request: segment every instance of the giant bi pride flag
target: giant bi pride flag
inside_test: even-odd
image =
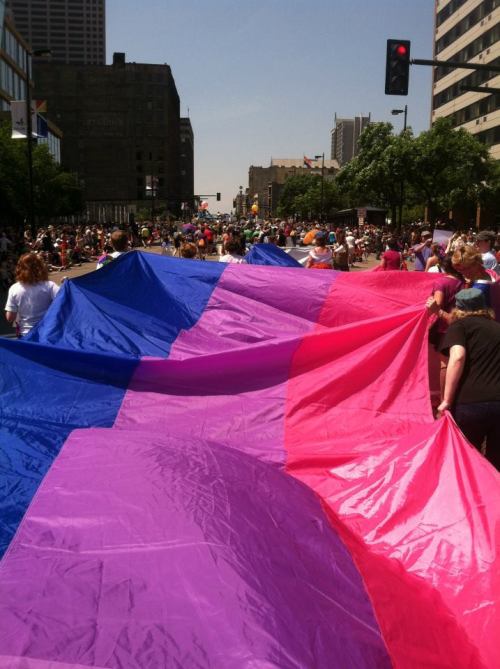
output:
[[[0,668],[19,669],[145,668],[312,669],[496,669],[500,666],[499,621],[500,571],[498,567],[500,476],[465,440],[449,415],[434,422],[429,399],[427,330],[429,322],[423,305],[433,286],[430,275],[396,272],[347,274],[282,267],[231,265],[175,259],[134,252],[87,276],[66,283],[43,321],[25,342],[0,341],[0,634]]]

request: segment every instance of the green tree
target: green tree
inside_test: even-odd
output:
[[[414,139],[410,129],[399,135],[393,135],[393,126],[389,123],[375,123],[368,126],[360,136],[358,155],[341,170],[337,177],[337,182],[341,191],[347,198],[350,206],[356,206],[370,204],[390,209],[393,221],[396,221],[397,208],[401,202],[402,186],[406,189],[406,185],[412,173],[413,147]]]
[[[315,174],[302,174],[290,178],[285,182],[277,209],[278,216],[289,216],[297,214],[302,218],[319,218],[322,211],[326,219],[343,205],[343,198],[335,181],[325,176],[323,183],[323,198],[322,194],[322,176]]]
[[[412,165],[411,186],[415,199],[428,207],[429,216],[431,220],[440,213],[458,206],[475,205],[482,193],[486,193],[490,181],[494,178],[495,170],[493,162],[489,157],[487,148],[465,129],[454,129],[450,120],[442,118],[437,120],[430,130],[421,133],[414,141],[414,151]]]
[[[45,144],[33,147],[33,186],[34,206],[36,217],[42,221],[54,217],[79,213],[83,207],[83,193],[74,175],[64,171],[54,160]],[[0,200],[2,204],[2,213],[6,220],[19,225],[28,217],[29,198],[28,161],[25,140],[11,139],[11,128],[9,123],[0,125]]]

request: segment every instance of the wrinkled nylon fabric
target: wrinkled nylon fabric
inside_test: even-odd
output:
[[[65,284],[43,320],[24,341],[0,340],[0,557],[8,546],[34,494],[70,432],[79,427],[112,427],[140,356],[152,354],[166,356],[181,330],[188,330],[197,322],[225,268],[211,262],[205,271],[198,263],[185,265],[182,261],[172,259],[167,263],[153,255],[133,252],[116,259],[112,265]],[[154,290],[154,301],[150,296]]]
[[[203,313],[190,328],[181,327],[167,347],[157,341],[155,326],[146,318],[146,337],[137,332],[118,344],[120,354],[130,345],[132,355],[169,356],[142,360],[135,369],[112,429],[74,432],[44,480],[0,568],[0,633],[0,655],[13,660],[60,662],[63,667],[91,666],[274,667],[497,667],[493,645],[496,609],[487,602],[499,594],[494,580],[498,525],[498,478],[487,462],[464,442],[450,419],[433,423],[428,398],[425,339],[427,325],[422,306],[432,287],[432,277],[386,273],[345,275],[283,268],[231,266],[214,282],[213,275],[201,276],[207,263],[173,261],[196,266],[196,286],[214,286],[201,302]],[[69,309],[67,321],[52,312],[53,326],[39,330],[63,347],[86,347],[90,330],[71,317],[72,309],[62,299],[57,310]],[[465,573],[464,596],[451,602],[450,587],[458,588],[458,572]],[[150,265],[138,294],[146,294],[156,268]],[[106,324],[96,328],[99,351],[106,346]],[[163,276],[173,273],[172,259],[161,259]],[[129,329],[134,311],[119,311]],[[81,299],[101,293],[97,283]],[[437,461],[439,476],[427,487]],[[322,508],[303,483],[320,495]],[[447,582],[442,575],[447,568],[455,572]],[[175,318],[175,310],[164,313],[165,320]],[[459,544],[468,535],[466,550]]]
[[[28,341],[78,350],[112,353],[129,357],[153,356],[167,357],[172,344],[183,329],[188,329],[196,323],[226,267],[223,263],[186,263],[179,259],[133,251],[121,256],[101,269],[64,284],[55,301],[44,318],[27,338]]]
[[[289,255],[282,249],[273,244],[254,244],[244,258],[248,264],[276,266],[301,268],[302,266],[299,262]]]
[[[231,448],[136,431],[90,430],[73,432],[42,486],[0,569],[0,640],[2,653],[13,656],[29,655],[88,666],[119,667],[205,667],[238,669],[242,667],[314,667],[330,669],[333,659],[339,666],[389,668],[390,664],[362,582],[346,548],[328,524],[315,494],[281,470]]]
[[[339,326],[338,304],[343,298],[343,285],[338,281],[332,288],[314,333],[303,340],[293,359],[288,390],[285,441],[288,453],[287,470],[316,491],[329,508],[330,518],[351,551],[364,579],[395,668],[412,669],[423,667],[456,668],[500,667],[499,631],[500,572],[498,568],[500,489],[500,476],[479,453],[466,442],[449,415],[436,423],[432,418],[427,387],[427,359],[426,318],[421,309],[402,310],[390,316]],[[363,278],[364,287],[369,288],[370,278]]]

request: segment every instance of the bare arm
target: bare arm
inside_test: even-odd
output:
[[[466,358],[466,348],[460,345],[453,345],[450,349],[450,354],[449,361],[446,373],[445,386],[443,396],[443,401],[438,408],[438,411],[443,411],[450,408],[453,402],[459,382],[462,376]]]
[[[6,311],[5,314],[6,320],[10,323],[14,323],[17,317],[17,313],[16,312]]]

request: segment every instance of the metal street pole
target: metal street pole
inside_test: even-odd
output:
[[[33,242],[36,240],[36,229],[34,211],[34,196],[33,173],[32,129],[31,91],[32,54],[28,52],[27,57],[27,71],[26,102],[27,124],[27,144],[28,166],[29,191],[28,210],[28,222],[30,229]]]
[[[33,143],[32,110],[31,86],[32,76],[32,62],[33,56],[38,57],[50,57],[51,53],[51,49],[40,49],[33,51],[27,51],[27,77],[26,86],[27,140],[28,171],[29,187],[28,216],[28,221],[33,241],[35,241],[37,232],[34,209],[34,195],[33,172]]]
[[[402,227],[403,217],[404,189],[404,178],[401,179],[400,188],[399,215],[399,229],[403,228]],[[404,109],[393,109],[391,112],[392,115],[397,115],[402,113],[404,114],[403,135],[407,128],[407,116],[408,108],[406,104]]]
[[[401,180],[400,193],[400,198],[399,221],[399,228],[401,231],[403,222],[403,215],[404,193],[404,179],[403,176]],[[407,128],[407,114],[408,108],[405,103],[404,112],[404,116],[403,135]]]
[[[323,151],[322,158],[321,181],[321,192],[320,215],[320,219],[322,225],[324,222],[324,175],[325,159],[325,155]]]
[[[317,160],[321,157],[322,158],[321,177],[321,184],[320,205],[320,223],[323,224],[324,220],[324,174],[325,160],[325,156],[324,152],[321,154],[315,155],[315,160]]]

